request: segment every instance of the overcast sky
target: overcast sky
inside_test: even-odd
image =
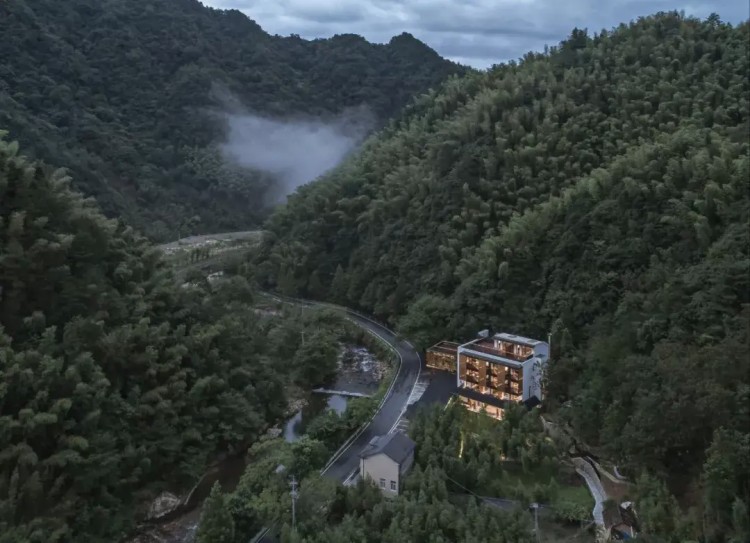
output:
[[[392,36],[405,32],[411,33],[447,58],[479,68],[520,57],[529,50],[542,50],[545,44],[554,45],[567,36],[573,27],[588,28],[591,33],[637,17],[657,12],[676,9],[703,18],[713,12],[719,13],[722,19],[735,24],[750,17],[748,0],[455,0],[202,0],[204,4],[219,8],[241,10],[271,34],[288,35],[294,33],[306,38],[327,37],[341,33],[357,33],[374,42],[387,42]]]

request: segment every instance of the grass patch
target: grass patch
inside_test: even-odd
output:
[[[574,503],[584,508],[589,511],[593,510],[595,504],[590,492],[586,486],[582,485],[561,485],[558,490],[556,501]]]
[[[579,482],[577,474],[567,466],[563,464],[549,464],[525,471],[518,462],[507,462],[502,464],[493,478],[496,482],[495,487],[502,491],[505,495],[498,497],[508,497],[525,502],[537,502],[552,505],[563,503],[569,503],[590,512],[594,506],[594,501],[587,487]]]

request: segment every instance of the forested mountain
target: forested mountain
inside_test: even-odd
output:
[[[223,120],[210,112],[226,108],[226,96],[251,111],[278,117],[333,114],[347,107],[369,106],[381,123],[394,115],[416,94],[465,69],[445,60],[407,33],[396,37],[384,45],[370,44],[357,35],[342,35],[314,41],[270,35],[240,12],[209,9],[195,0],[12,0],[0,2],[0,125],[31,154],[72,171],[77,189],[95,197],[107,215],[125,217],[130,224],[156,238],[173,238],[184,220],[198,215],[201,231],[226,230],[257,224],[262,214],[263,192],[273,180],[261,174],[227,166],[217,158],[216,144],[223,138]]]
[[[216,455],[257,439],[286,409],[286,386],[293,383],[307,389],[335,369],[339,323],[336,315],[299,315],[293,318],[259,317],[253,309],[254,292],[242,276],[212,285],[205,281],[180,286],[157,250],[122,222],[105,219],[92,202],[70,190],[68,176],[18,155],[18,146],[0,141],[0,543],[116,542],[133,527],[137,508],[162,488],[178,489],[194,482]],[[299,348],[305,334],[314,340],[317,349]]]
[[[674,13],[663,13],[593,35],[577,28],[560,46],[490,70],[454,80],[420,98],[405,114],[331,175],[298,191],[268,222],[269,232],[261,259],[261,279],[280,291],[347,303],[398,323],[402,332],[425,346],[437,339],[464,338],[487,326],[537,337],[552,335],[554,357],[549,376],[547,409],[570,424],[577,436],[635,474],[644,469],[662,478],[682,497],[692,523],[683,534],[667,523],[653,529],[666,537],[702,537],[719,542],[729,533],[733,511],[750,503],[750,470],[747,461],[750,426],[748,334],[749,271],[748,134],[748,23],[732,27],[713,15],[704,22]]]

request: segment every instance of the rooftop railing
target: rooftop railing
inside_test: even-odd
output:
[[[526,356],[519,356],[512,352],[477,343],[472,343],[465,346],[464,349],[487,354],[512,360],[514,361],[523,362],[534,357],[534,353],[533,352]]]

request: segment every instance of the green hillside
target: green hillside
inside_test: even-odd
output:
[[[144,516],[148,501],[165,488],[178,492],[187,491],[215,459],[255,441],[283,417],[291,384],[309,390],[335,371],[343,327],[336,314],[259,315],[254,309],[255,291],[240,274],[212,285],[199,275],[183,285],[161,258],[161,252],[122,223],[105,219],[92,201],[69,189],[70,179],[63,173],[18,155],[18,145],[0,140],[0,543],[112,542],[122,540]],[[318,348],[300,347],[305,334]]]
[[[263,193],[274,180],[260,173],[229,167],[217,159],[216,145],[224,136],[223,120],[214,113],[238,102],[252,112],[280,117],[326,116],[352,106],[368,106],[380,123],[394,116],[414,96],[465,69],[447,61],[407,33],[394,38],[386,45],[373,45],[356,35],[342,35],[324,40],[306,41],[296,37],[271,36],[240,12],[209,9],[195,0],[12,0],[0,3],[0,128],[6,129],[31,155],[72,170],[77,188],[96,197],[106,214],[124,218],[132,225],[158,239],[173,239],[189,217],[200,232],[240,229],[258,224],[264,216]]]
[[[419,99],[407,113],[333,174],[301,189],[270,220],[259,272],[262,282],[283,292],[338,301],[397,322],[402,332],[425,346],[438,339],[464,338],[487,326],[545,339],[550,332],[554,351],[546,410],[570,424],[577,436],[635,476],[648,470],[683,498],[684,518],[668,505],[648,519],[648,531],[681,541],[702,537],[724,542],[738,522],[731,511],[750,503],[750,470],[746,461],[750,432],[748,334],[750,287],[748,115],[748,23],[733,27],[713,16],[704,21],[664,12],[593,36],[580,30],[544,54],[527,54],[522,61],[450,81]]]

